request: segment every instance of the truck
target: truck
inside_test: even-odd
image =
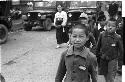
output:
[[[33,30],[32,29],[32,27],[34,27],[39,26],[39,27],[48,31],[50,31],[51,30],[53,25],[51,24],[54,22],[54,18],[56,11],[55,6],[51,6],[54,4],[52,2],[46,1],[35,1],[31,3],[34,5],[29,7],[31,8],[29,9],[32,9],[26,13],[24,19],[25,17],[24,21],[23,26],[24,24],[24,30],[29,31]]]
[[[11,16],[9,16],[10,9],[11,5],[11,1],[0,1],[0,44],[5,43],[7,40],[8,36],[8,32],[11,30],[12,24]]]

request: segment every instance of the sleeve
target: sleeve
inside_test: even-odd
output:
[[[101,44],[102,34],[101,32],[99,35],[99,36],[96,47],[96,56],[99,57],[100,56],[99,52],[100,53]]]
[[[96,43],[97,41],[97,30],[96,32],[97,28],[96,26],[93,30],[93,36],[95,37]]]
[[[97,45],[96,44],[96,42],[93,34],[91,32],[90,37],[90,39],[93,46]]]
[[[123,52],[124,54],[123,49],[123,42],[121,40],[121,36],[118,37],[118,43],[117,41],[118,46],[119,54],[120,52],[119,57],[123,57]]]
[[[57,72],[55,80],[55,82],[62,82],[63,79],[66,73],[65,58],[65,54],[63,53],[61,57],[60,61]]]
[[[90,68],[90,73],[92,81],[93,82],[97,82],[98,69],[97,59],[95,55],[92,59],[91,57],[90,67],[89,70]]]
[[[63,14],[63,19],[62,26],[66,26],[67,20],[67,13],[65,11]]]
[[[95,55],[96,46],[96,42],[93,34],[91,32],[90,36],[90,40],[92,44],[91,52],[92,51]]]
[[[54,19],[54,27],[56,24],[55,25],[56,21],[57,16],[56,18],[57,14],[56,12]]]

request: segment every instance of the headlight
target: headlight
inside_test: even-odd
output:
[[[30,14],[30,13],[28,13],[27,15],[29,18]]]
[[[41,15],[41,19],[45,19],[46,17],[46,15]]]
[[[11,21],[11,17],[8,17],[8,21]]]
[[[42,14],[38,13],[38,17],[41,17],[41,15]]]
[[[70,13],[67,15],[70,17],[73,15]]]

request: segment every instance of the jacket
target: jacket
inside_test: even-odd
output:
[[[116,33],[109,34],[106,30],[105,32],[102,32],[99,37],[97,44],[96,54],[99,56],[99,55],[102,56],[102,55],[106,57],[108,59],[106,60],[110,60],[117,59],[119,57],[121,56],[119,55],[123,55],[123,48],[120,35],[119,35]]]
[[[92,82],[97,82],[97,65],[96,56],[92,53],[90,52],[88,48],[86,48],[80,53],[76,55],[77,54],[74,54],[73,50],[73,46],[70,46],[70,48],[64,52],[63,53],[61,57],[61,58],[58,69],[55,80],[55,82],[62,82],[62,81],[64,77],[65,76],[66,76],[64,80],[64,82],[90,82],[90,75],[92,79]]]

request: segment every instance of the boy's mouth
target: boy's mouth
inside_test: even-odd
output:
[[[80,45],[82,43],[73,43],[76,45]]]

